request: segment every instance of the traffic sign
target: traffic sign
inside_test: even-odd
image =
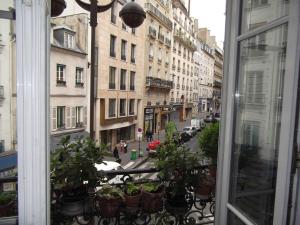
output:
[[[137,133],[137,137],[140,138],[142,138],[142,133]]]
[[[142,133],[143,129],[142,131],[142,128],[138,128],[137,132],[138,130],[138,133]]]

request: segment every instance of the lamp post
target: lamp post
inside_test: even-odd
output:
[[[75,0],[80,7],[90,12],[91,39],[91,64],[90,83],[91,81],[90,88],[90,138],[94,138],[95,134],[94,133],[94,116],[95,94],[95,37],[95,29],[97,26],[97,13],[103,12],[111,8],[116,1],[117,0],[104,0],[109,3],[102,5],[98,5],[98,0],[90,0],[90,4],[81,0]],[[131,28],[135,28],[141,25],[146,17],[146,15],[142,7],[133,1],[124,5],[122,9],[119,14],[125,24]]]

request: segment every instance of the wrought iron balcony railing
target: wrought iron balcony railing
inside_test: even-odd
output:
[[[165,26],[172,30],[173,25],[172,21],[165,16],[159,9],[150,3],[145,3],[145,7],[148,13],[152,14],[153,15],[159,19]]]
[[[161,43],[164,43],[164,39],[165,39],[164,35],[160,33],[158,33],[158,38]]]
[[[172,64],[172,70],[175,70],[176,67],[175,64]]]
[[[169,89],[173,88],[173,81],[166,80],[159,78],[148,76],[146,78],[146,86],[148,87],[152,87],[165,89]]]
[[[171,39],[170,39],[166,37],[165,38],[165,44],[167,47],[171,47]]]
[[[155,39],[156,39],[156,29],[154,27],[150,26],[149,27],[149,36]]]

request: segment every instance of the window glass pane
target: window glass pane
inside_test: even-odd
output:
[[[230,211],[229,210],[228,217],[228,223],[226,224],[235,225],[245,225],[245,223],[244,223],[234,214]]]
[[[241,29],[241,33],[244,33],[248,31],[259,27],[265,24],[283,16],[287,15],[288,6],[289,0],[243,0],[242,3],[242,8]]]
[[[17,138],[16,115],[16,95],[17,97],[16,88],[16,46],[15,25],[15,21],[12,19],[15,6],[13,0],[6,0],[0,2],[0,10],[5,12],[0,14],[0,180],[0,224],[18,224],[12,217],[17,215],[18,202],[17,201],[17,185],[16,181],[17,169],[17,153],[18,147]],[[9,177],[15,177],[14,180],[4,180]],[[3,217],[10,217],[4,220]]]
[[[243,212],[257,224],[272,224],[277,170],[278,151],[282,105],[282,92],[284,79],[287,25],[283,25],[262,34],[264,37],[264,45],[261,47],[259,35],[241,42],[239,48],[239,59],[238,82],[235,97],[236,97],[235,110],[235,136],[233,146],[230,193],[230,203]]]

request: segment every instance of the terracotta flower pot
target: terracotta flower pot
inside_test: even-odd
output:
[[[163,194],[162,190],[160,190],[156,193],[153,193],[147,192],[144,190],[142,190],[141,202],[141,206],[143,210],[151,212],[154,212],[161,211],[163,207]]]
[[[101,197],[96,197],[96,207],[98,208],[100,216],[107,218],[111,218],[117,216],[117,215],[119,212],[120,207],[123,201],[123,199],[121,198],[110,199]]]
[[[137,208],[139,207],[142,194],[141,191],[139,194],[132,196],[125,194],[125,203],[126,207]]]

